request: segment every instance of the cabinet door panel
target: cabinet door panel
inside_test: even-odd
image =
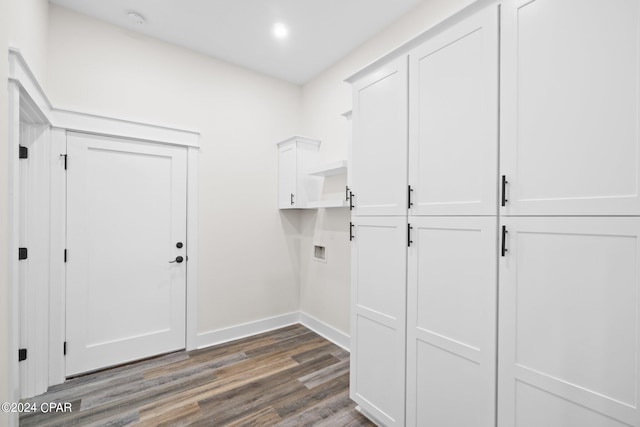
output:
[[[352,398],[369,414],[389,426],[404,426],[405,354],[406,256],[407,232],[406,218],[388,217],[356,217],[354,221],[354,239],[352,243],[351,323],[352,333],[350,394]]]
[[[519,0],[503,4],[502,36],[501,169],[508,182],[506,194],[508,201],[502,213],[506,215],[639,215],[640,151],[638,134],[640,61],[640,0]]]
[[[461,22],[412,51],[410,55],[410,115],[409,182],[413,189],[411,215],[496,215],[498,140],[498,9],[492,6]]]
[[[503,218],[507,230],[505,242],[507,251],[500,259],[500,280],[499,417],[500,425],[517,427],[538,425],[553,426],[578,425],[599,426],[638,425],[640,414],[638,410],[639,362],[637,343],[640,338],[638,316],[640,287],[638,275],[640,218],[559,217],[551,218]]]
[[[355,208],[353,214],[358,216],[377,215],[406,215],[407,162],[407,57],[402,57],[354,83],[352,161],[352,187]]]
[[[408,252],[407,361],[407,426],[456,426],[471,425],[479,427],[495,425],[496,298],[497,294],[496,255],[496,217],[410,217],[413,243]]]
[[[292,144],[279,150],[279,174],[278,178],[279,188],[279,209],[286,209],[295,208],[295,201],[297,170],[297,156],[295,144]]]

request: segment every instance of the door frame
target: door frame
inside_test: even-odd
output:
[[[44,238],[49,249],[47,270],[38,272],[49,278],[49,282],[43,284],[43,291],[49,294],[49,321],[48,342],[33,343],[39,348],[61,349],[49,351],[46,365],[40,366],[37,372],[42,376],[48,376],[42,382],[51,386],[65,382],[65,360],[62,346],[65,340],[65,288],[66,278],[63,254],[66,244],[66,177],[63,160],[59,154],[66,154],[66,131],[74,131],[167,145],[187,147],[187,244],[189,260],[186,266],[186,315],[185,348],[189,350],[197,348],[198,230],[198,179],[200,132],[112,117],[54,108],[18,49],[9,48],[9,150],[12,154],[9,159],[10,188],[11,192],[9,203],[10,221],[9,254],[17,253],[19,245],[17,232],[22,221],[18,212],[20,196],[18,155],[20,140],[20,110],[37,112],[49,126],[50,136],[45,143],[49,144],[50,187],[36,191],[28,197],[51,197],[49,232]],[[9,265],[9,299],[10,303],[9,324],[9,380],[10,400],[15,402],[24,397],[37,394],[43,391],[25,390],[20,384],[18,359],[19,315],[17,302],[18,294],[18,259],[11,257]],[[18,417],[11,417],[9,425],[17,425]]]

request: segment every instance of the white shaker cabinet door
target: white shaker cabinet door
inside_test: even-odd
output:
[[[506,179],[502,215],[640,215],[639,121],[640,71],[640,0],[516,0],[502,3],[501,86],[501,173]]]
[[[295,143],[279,149],[279,169],[278,173],[279,196],[279,209],[292,209],[296,207],[297,179],[297,151]]]
[[[353,83],[354,96],[352,125],[353,129],[351,176],[354,209],[353,214],[359,216],[386,215],[406,215],[407,199],[407,56],[402,56]]]
[[[609,427],[640,426],[638,395],[640,365],[637,344],[640,338],[638,314],[639,305],[640,218],[559,217],[551,218],[504,218],[504,255],[499,258],[500,282],[498,396],[499,427]]]
[[[498,8],[494,5],[480,11],[427,41],[410,53],[410,88],[409,183],[411,187],[411,215],[496,215],[498,142]]]
[[[407,222],[406,218],[390,217],[356,217],[353,222],[351,301],[351,361],[350,396],[369,415],[388,426],[404,426],[405,394],[405,331]]]
[[[496,231],[497,219],[493,217],[410,217],[412,245],[408,250],[407,350],[407,425],[414,427],[423,426],[456,427],[462,426],[495,427],[497,286],[496,263]]]

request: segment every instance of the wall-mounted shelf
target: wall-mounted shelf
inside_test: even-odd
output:
[[[319,176],[323,176],[325,177],[338,175],[347,173],[347,160],[341,160],[334,162],[328,163],[314,168],[308,171],[308,175]]]
[[[349,202],[344,200],[323,200],[317,201],[308,202],[307,207],[311,209],[324,208],[338,208],[349,207]]]

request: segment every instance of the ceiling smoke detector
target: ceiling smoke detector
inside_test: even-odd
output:
[[[141,25],[145,24],[146,20],[142,15],[136,12],[131,11],[127,13],[127,17],[132,24],[137,25]]]

